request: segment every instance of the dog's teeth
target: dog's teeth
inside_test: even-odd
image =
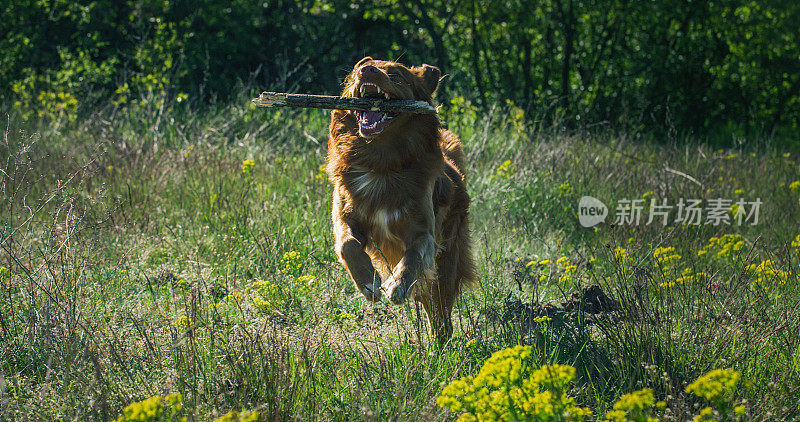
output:
[[[378,86],[376,86],[377,92],[379,94],[383,93],[382,92],[381,88]]]
[[[389,99],[390,98],[388,94],[384,92],[383,94],[385,98],[385,99]]]

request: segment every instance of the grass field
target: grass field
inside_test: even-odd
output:
[[[464,139],[468,152],[473,234],[481,284],[461,297],[454,312],[455,336],[442,348],[429,337],[421,307],[366,303],[335,259],[329,218],[331,189],[324,172],[328,114],[321,111],[255,110],[243,94],[238,102],[200,106],[149,96],[120,109],[112,104],[83,118],[58,114],[24,116],[8,107],[0,154],[3,198],[0,222],[0,419],[115,419],[129,403],[180,392],[183,404],[174,413],[205,421],[235,410],[259,411],[261,419],[449,420],[459,415],[437,405],[436,399],[449,382],[476,373],[493,352],[520,344],[530,346],[530,366],[565,364],[577,369],[568,394],[593,412],[590,419],[602,419],[620,396],[647,387],[665,404],[653,413],[665,420],[692,419],[710,402],[686,391],[687,385],[710,370],[731,368],[741,373],[741,381],[726,405],[745,406],[744,419],[798,419],[800,396],[800,153],[764,139],[732,139],[722,150],[679,135],[657,144],[641,134],[567,130],[555,124],[542,128],[512,106],[482,115],[460,101],[443,113],[447,125]],[[666,224],[646,224],[647,208],[639,225],[603,224],[587,229],[578,224],[578,199],[588,194],[609,205],[611,222],[620,200],[705,199],[762,201],[757,225],[735,223],[735,208],[726,214],[731,224],[675,224],[676,208]],[[621,305],[617,311],[595,313],[560,305],[588,285],[596,285]]]

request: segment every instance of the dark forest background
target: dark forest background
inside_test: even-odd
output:
[[[800,3],[795,1],[591,0],[499,1],[484,0],[377,2],[254,0],[215,1],[157,0],[113,1],[13,0],[0,7],[0,85],[5,106],[20,110],[83,113],[109,98],[119,105],[152,91],[199,104],[227,99],[237,88],[329,94],[338,93],[340,81],[358,59],[366,55],[414,64],[436,64],[447,75],[439,95],[439,102],[467,101],[480,109],[511,102],[539,122],[557,121],[583,127],[603,122],[619,128],[701,134],[732,133],[792,136],[800,121]]]

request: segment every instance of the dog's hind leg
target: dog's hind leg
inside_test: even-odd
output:
[[[456,295],[452,290],[451,286],[441,280],[437,281],[433,280],[424,287],[425,291],[415,297],[421,302],[428,318],[431,333],[437,340],[441,344],[445,343],[451,336],[453,332],[453,328],[451,318],[452,309]]]

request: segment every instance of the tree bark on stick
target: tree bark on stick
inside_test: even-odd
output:
[[[422,114],[437,114],[437,110],[432,105],[425,101],[412,100],[340,97],[334,96],[264,92],[259,97],[252,100],[255,105],[261,107],[284,107],[352,110],[365,111],[400,112]]]

